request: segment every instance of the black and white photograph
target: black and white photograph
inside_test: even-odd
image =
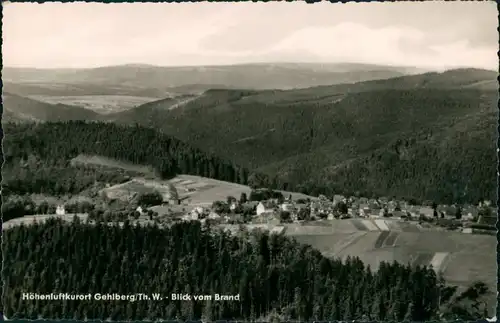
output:
[[[268,2],[99,3],[91,2],[2,2],[2,227],[3,287],[1,311],[4,320],[52,320],[245,322],[382,321],[497,321],[497,179],[499,42],[497,5],[495,1],[351,2]]]

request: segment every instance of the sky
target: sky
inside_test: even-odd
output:
[[[498,70],[498,15],[495,1],[443,2],[424,2],[322,3],[308,4],[301,2],[259,2],[139,3],[110,4],[77,2],[63,3],[3,3],[3,64],[10,67],[75,68],[130,64],[148,64],[166,66],[218,65],[264,62],[310,62],[325,63],[350,62],[440,69],[458,67],[474,67]]]

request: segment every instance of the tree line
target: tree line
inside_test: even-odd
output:
[[[5,123],[5,129],[9,134],[4,140],[3,196],[39,193],[57,196],[68,194],[78,194],[87,190],[96,190],[103,187],[105,183],[112,185],[124,182],[138,174],[134,171],[91,167],[80,165],[71,165],[71,159],[81,154],[102,156],[133,164],[148,165],[153,167],[160,178],[169,178],[181,173],[201,176],[248,185],[254,188],[263,188],[290,190],[316,196],[323,194],[329,196],[341,192],[345,194],[370,197],[376,192],[382,195],[389,192],[393,195],[402,196],[417,203],[417,199],[434,196],[436,201],[445,200],[451,203],[467,202],[473,194],[475,199],[487,198],[494,190],[491,181],[481,181],[477,174],[485,177],[490,168],[475,167],[467,173],[460,172],[455,174],[444,170],[437,172],[442,175],[440,179],[430,178],[428,174],[435,173],[428,161],[432,156],[432,145],[426,146],[429,151],[420,151],[421,157],[408,160],[400,160],[398,156],[387,152],[358,161],[350,167],[339,169],[336,175],[292,184],[280,179],[279,171],[275,177],[250,170],[188,145],[154,129],[138,126],[122,126],[110,123],[75,121],[68,122],[51,122],[39,124],[21,124]],[[428,181],[416,180],[411,183],[411,190],[401,190],[387,183],[394,183],[398,179],[406,181],[422,177]],[[371,186],[371,190],[361,192],[358,188]],[[393,162],[394,167],[387,169],[381,166]],[[260,193],[255,193],[255,200],[263,198]],[[436,180],[449,186],[448,188],[442,187]],[[487,151],[481,150],[487,160]],[[426,192],[425,196],[415,191]],[[377,176],[364,176],[371,173]],[[373,181],[374,178],[385,179]],[[450,195],[449,187],[454,193]]]
[[[74,121],[67,122],[53,122],[23,125],[7,124],[5,130],[9,133],[4,142],[6,163],[11,163],[15,160],[25,160],[32,155],[39,157],[46,164],[67,166],[69,160],[80,154],[88,154],[99,155],[141,165],[151,165],[156,169],[161,177],[168,178],[179,173],[183,173],[208,177],[226,181],[246,184],[248,177],[248,170],[194,148],[175,139],[152,129],[138,126],[121,126],[109,123]]]
[[[258,231],[248,232],[243,229],[235,235],[195,222],[178,223],[166,228],[132,225],[127,220],[122,227],[106,225],[100,222],[90,225],[75,219],[71,224],[54,218],[42,223],[16,226],[3,232],[4,265],[3,269],[4,285],[3,303],[6,316],[11,319],[20,318],[143,320],[152,319],[257,320],[275,315],[284,320],[401,320],[421,321],[453,319],[474,320],[487,314],[481,296],[489,292],[483,283],[476,283],[460,295],[430,268],[392,263],[381,263],[379,270],[373,271],[358,258],[349,258],[344,261],[323,257],[320,252],[289,237]],[[165,298],[161,301],[48,301],[21,300],[21,294],[27,291],[40,294],[59,293],[85,294],[90,293],[117,293],[123,295],[136,293],[169,295],[173,293],[240,295],[240,301],[172,301]]]

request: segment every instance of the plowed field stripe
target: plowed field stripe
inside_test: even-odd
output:
[[[379,235],[376,241],[375,242],[375,247],[376,249],[381,248],[386,238],[389,236],[390,232],[388,231],[382,231]]]
[[[377,219],[376,221],[375,219],[375,224],[380,230],[385,231],[390,231],[390,230],[385,221],[383,220]]]
[[[353,220],[352,222],[356,229],[363,231],[368,231],[368,229],[361,221],[357,220]]]
[[[398,232],[391,232],[390,234],[385,241],[384,246],[389,247],[391,247],[395,245],[395,241],[399,234]]]
[[[430,263],[433,267],[435,271],[439,271],[441,266],[444,262],[449,253],[445,252],[439,252],[435,253]]]

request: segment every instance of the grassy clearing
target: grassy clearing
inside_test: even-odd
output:
[[[211,205],[214,201],[221,200],[225,201],[229,195],[238,198],[244,191],[247,195],[251,192],[249,187],[242,185],[189,175],[180,175],[168,181],[156,180],[147,180],[143,178],[135,178],[126,183],[113,186],[104,190],[106,192],[114,196],[130,196],[136,193],[144,193],[156,190],[163,194],[169,191],[168,184],[172,184],[177,189],[179,196],[183,201],[183,204],[192,205]]]
[[[71,162],[72,165],[76,165],[81,164],[89,166],[98,166],[103,167],[114,168],[146,175],[150,175],[154,174],[154,170],[152,167],[137,165],[120,161],[114,159],[101,156],[91,155],[86,155],[82,154],[72,159]]]

